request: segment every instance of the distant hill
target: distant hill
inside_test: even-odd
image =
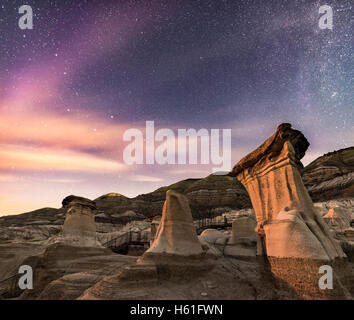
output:
[[[347,148],[328,153],[316,159],[303,169],[303,180],[308,189],[311,196],[314,201],[323,201],[354,196],[354,147]]]
[[[99,211],[103,211],[109,215],[120,213],[130,210],[148,217],[161,214],[166,192],[167,190],[171,189],[186,195],[189,200],[193,216],[196,218],[227,211],[233,209],[238,209],[250,207],[251,205],[247,192],[239,181],[228,176],[210,175],[205,178],[197,179],[189,179],[183,180],[168,186],[161,187],[150,193],[139,195],[134,198],[127,198],[123,196],[108,196],[106,195],[95,200]]]

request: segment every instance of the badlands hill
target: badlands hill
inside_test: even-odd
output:
[[[160,188],[150,193],[139,195],[134,198],[129,198],[117,193],[110,193],[102,196],[94,200],[97,206],[97,210],[95,219],[98,226],[97,232],[110,232],[117,226],[121,226],[131,221],[138,221],[161,214],[166,195],[166,191],[171,189],[186,195],[191,204],[192,213],[195,218],[212,215],[216,215],[229,210],[247,208],[251,206],[247,192],[240,182],[233,178],[226,176],[217,176],[211,175],[202,179],[189,179],[178,182],[172,185]],[[45,239],[59,232],[65,218],[65,210],[62,208],[58,209],[52,208],[45,208],[22,214],[0,217],[0,240],[11,240],[15,238],[20,238],[24,240]]]
[[[311,196],[314,201],[325,201],[330,199],[350,197],[354,195],[354,147],[347,148],[328,153],[318,158],[303,169],[303,180],[309,191]]]

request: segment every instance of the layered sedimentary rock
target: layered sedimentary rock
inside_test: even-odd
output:
[[[239,181],[228,176],[215,176],[211,175],[201,179],[187,179],[166,187],[162,187],[152,192],[131,198],[115,193],[106,194],[94,200],[97,208],[95,218],[97,232],[104,237],[106,233],[118,231],[127,223],[154,216],[161,213],[167,190],[171,189],[186,195],[189,200],[193,217],[197,219],[203,217],[223,213],[230,210],[250,207],[251,205],[247,192]],[[301,170],[303,181],[313,201],[327,201],[335,198],[342,202],[354,197],[354,146],[323,155]],[[38,241],[45,240],[59,233],[65,218],[66,209],[45,208],[22,214],[0,217],[0,241],[24,241],[31,240]]]
[[[114,254],[113,252],[105,248],[73,246],[61,243],[56,243],[47,247],[43,254],[32,257],[32,261],[26,260],[20,263],[31,265],[34,271],[34,277],[33,290],[24,290],[19,298],[25,300],[42,299],[46,300],[59,299],[74,299],[81,295],[84,290],[93,285],[104,277],[118,271],[126,266],[134,263],[134,258],[127,256]]]
[[[116,215],[122,219],[122,215],[129,210],[146,217],[152,217],[161,214],[166,196],[167,190],[174,190],[188,197],[193,218],[198,218],[210,213],[217,214],[233,209],[247,208],[250,207],[250,201],[247,192],[240,182],[227,176],[222,176],[210,175],[201,179],[188,179],[180,181],[171,185],[162,187],[150,193],[139,195],[133,198],[128,198],[122,195],[113,193],[107,194],[96,199],[95,200],[96,205],[99,212],[105,212],[107,220]]]
[[[139,195],[133,198],[129,198],[117,193],[109,193],[101,196],[94,200],[97,210],[95,210],[96,231],[101,235],[112,232],[118,231],[125,225],[133,221],[140,221],[161,214],[166,195],[166,191],[170,189],[186,195],[190,203],[193,218],[198,218],[212,215],[216,215],[234,209],[247,208],[251,206],[247,192],[240,182],[228,176],[215,176],[211,175],[201,179],[187,179],[166,187],[162,187],[150,193]],[[43,241],[55,235],[59,234],[65,219],[66,208],[44,208],[30,212],[17,215],[0,216],[0,241],[25,241],[30,240],[39,241]]]
[[[354,147],[347,148],[328,153],[316,159],[303,169],[303,180],[308,190],[313,201],[326,201],[330,199],[341,199],[354,196]]]
[[[318,269],[320,265],[328,264],[339,258],[346,257],[339,244],[332,236],[329,228],[314,208],[312,201],[301,179],[300,170],[302,166],[300,160],[304,155],[309,143],[301,132],[292,129],[290,124],[281,124],[273,136],[266,140],[260,147],[244,158],[234,167],[231,175],[236,176],[246,188],[250,196],[257,220],[257,232],[260,237],[262,245],[258,249],[258,254],[266,254],[270,263],[273,273],[278,277],[295,288],[301,295],[318,296],[322,295],[318,288]],[[301,273],[301,264],[305,262],[308,268],[305,273]],[[296,270],[297,276],[292,275]]]
[[[93,247],[100,246],[96,238],[96,233],[95,216],[94,212],[96,208],[95,202],[81,197],[69,196],[63,200],[63,207],[67,209],[66,216],[62,230],[57,240],[60,242],[65,243],[69,245],[83,247]]]

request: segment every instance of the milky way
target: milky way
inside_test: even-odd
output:
[[[122,162],[122,132],[129,127],[143,127],[146,120],[154,120],[157,127],[178,128],[232,128],[233,163],[237,161],[273,133],[278,124],[289,121],[296,128],[302,130],[311,143],[305,163],[324,153],[354,145],[354,99],[354,8],[351,0],[337,1],[160,1],[25,1],[4,0],[0,5],[0,157],[0,213],[15,213],[45,205],[58,206],[61,198],[71,193],[94,198],[106,192],[118,192],[131,196],[186,178],[204,176],[211,172],[207,166],[166,167],[136,166],[127,168]],[[35,14],[33,30],[20,30],[18,26],[18,8],[23,4],[31,5]],[[319,7],[324,4],[333,6],[333,30],[319,28]]]

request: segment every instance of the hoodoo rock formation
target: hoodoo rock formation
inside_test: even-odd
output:
[[[300,161],[309,145],[308,141],[300,131],[293,130],[290,124],[282,124],[277,128],[276,132],[257,149],[248,155],[235,165],[231,173],[232,176],[236,176],[247,189],[257,218],[257,232],[260,237],[262,245],[258,247],[258,254],[267,255],[273,274],[291,286],[300,294],[314,297],[325,295],[318,288],[319,266],[332,263],[346,256],[337,241],[333,238],[327,225],[314,208],[312,201],[301,179],[300,170],[303,166]]]
[[[149,249],[144,254],[140,260],[142,262],[151,260],[159,263],[161,262],[166,263],[167,260],[174,261],[175,257],[182,258],[191,258],[201,257],[203,253],[202,247],[197,236],[191,212],[187,198],[183,195],[170,189],[166,194],[166,200],[163,209],[162,217],[156,233],[154,241]]]
[[[73,196],[68,196],[63,201],[63,207],[67,209],[66,216],[62,230],[57,240],[60,242],[73,246],[86,247],[93,247],[100,246],[96,238],[95,212],[96,208],[95,202],[85,198]]]

